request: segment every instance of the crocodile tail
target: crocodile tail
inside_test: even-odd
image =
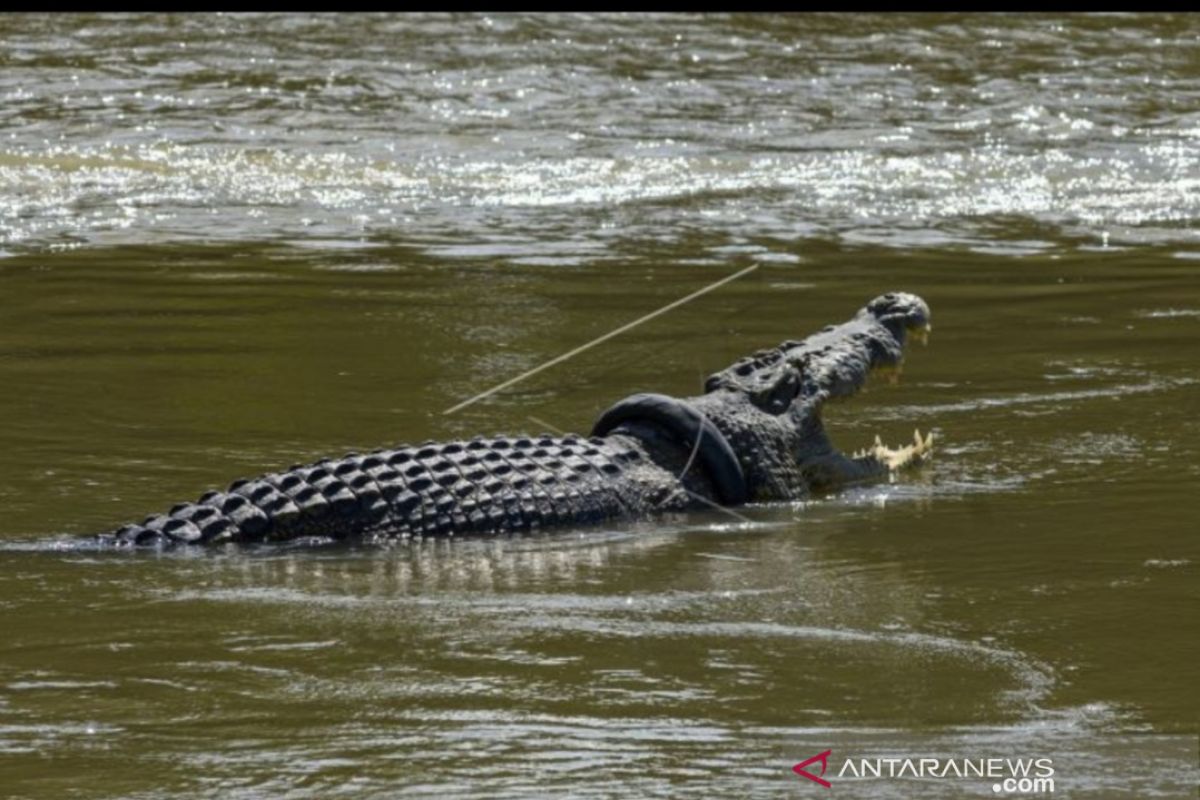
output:
[[[209,491],[194,502],[178,504],[164,514],[151,515],[138,524],[126,525],[101,539],[119,546],[133,546],[271,541],[323,535],[338,537],[365,530],[392,512],[416,506],[418,499],[396,469],[374,476],[361,464],[354,464],[352,456],[339,462],[322,462],[231,484],[225,491]]]

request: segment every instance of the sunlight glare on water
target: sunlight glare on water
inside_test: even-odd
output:
[[[355,241],[398,240],[433,249],[452,236],[500,258],[522,258],[512,240],[542,241],[549,227],[574,248],[621,252],[623,243],[651,239],[670,243],[691,232],[785,243],[811,238],[902,247],[948,245],[1035,251],[1076,244],[1193,243],[1200,128],[1186,89],[1197,32],[1190,18],[1083,17],[1030,19],[781,17],[675,17],[405,17],[398,19],[236,16],[217,18],[157,17],[6,20],[0,29],[9,45],[0,79],[5,139],[0,144],[0,236],[11,248],[40,242],[110,244],[301,236]],[[1020,225],[1025,236],[1005,236],[1002,228]]]

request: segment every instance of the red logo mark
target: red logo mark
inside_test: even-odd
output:
[[[821,753],[795,765],[792,770],[798,775],[813,781],[826,788],[831,788],[831,783],[821,777],[826,773],[828,759],[831,754],[832,750],[827,750]],[[820,776],[809,772],[804,768],[818,761],[821,763],[821,769]]]

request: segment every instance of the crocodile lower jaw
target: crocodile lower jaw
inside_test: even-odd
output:
[[[915,430],[913,443],[895,448],[891,448],[883,444],[879,436],[876,436],[874,444],[853,454],[853,459],[874,459],[893,471],[922,463],[933,451],[934,437],[932,431],[923,438],[919,430]]]

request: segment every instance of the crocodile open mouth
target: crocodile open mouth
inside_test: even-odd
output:
[[[876,463],[893,471],[920,464],[931,456],[933,451],[934,435],[930,432],[923,436],[918,428],[914,430],[912,443],[895,447],[890,447],[884,444],[880,436],[876,435],[874,442],[870,445],[854,452],[850,458],[855,461]],[[871,368],[870,373],[873,378],[881,379],[892,385],[898,385],[903,369],[903,355],[895,364],[884,364]],[[927,321],[923,324],[907,329],[907,338],[918,341],[923,345],[927,345],[932,327]]]
[[[799,417],[808,423],[813,446],[802,448],[798,461],[810,488],[820,491],[879,479],[899,470],[920,465],[932,457],[934,434],[914,431],[910,442],[889,447],[878,434],[872,443],[848,454],[838,450],[828,438],[822,423],[822,409],[831,402],[845,400],[858,394],[869,380],[899,384],[907,343],[914,340],[926,345],[931,330],[928,308],[915,296],[899,294],[891,296],[888,306],[882,303],[888,296],[875,301],[883,308],[868,307],[849,323],[829,329],[797,346],[790,356],[802,375],[808,377],[809,389],[798,391]]]

